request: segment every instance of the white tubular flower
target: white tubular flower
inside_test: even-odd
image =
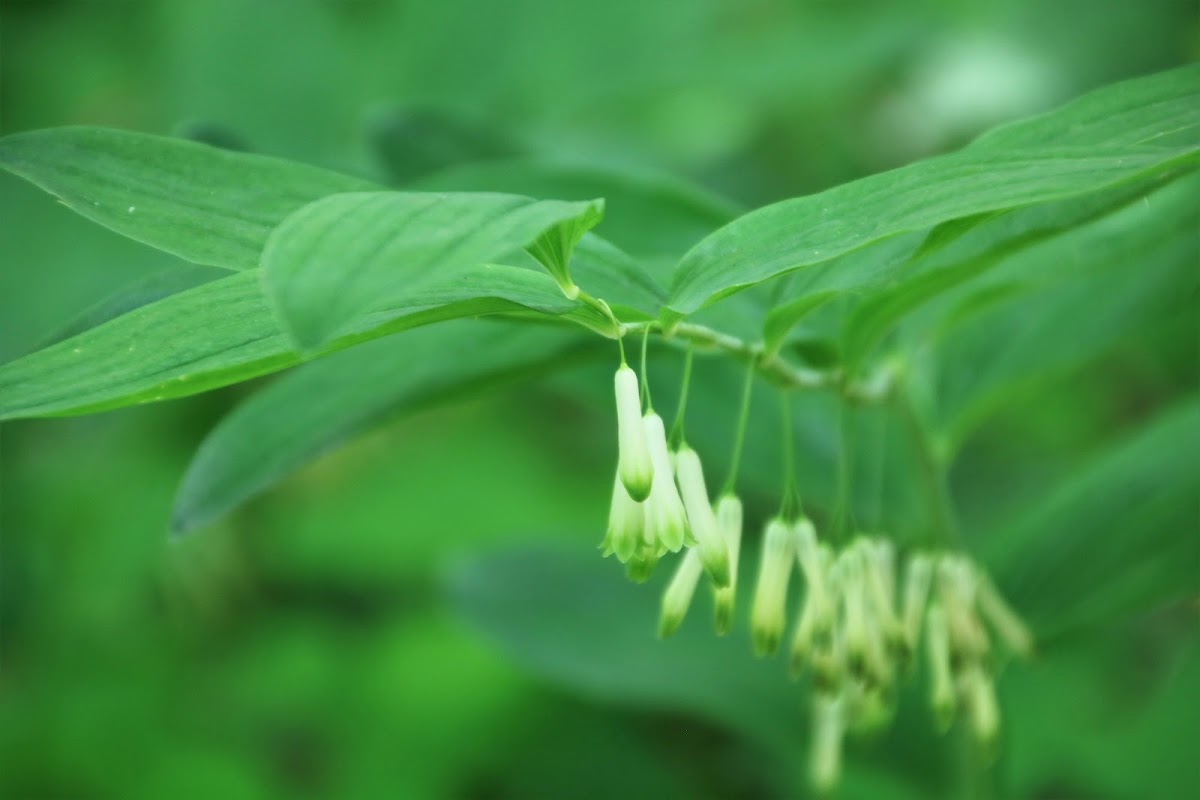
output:
[[[638,502],[644,501],[650,495],[654,471],[642,420],[640,395],[636,373],[628,365],[622,364],[616,372],[614,381],[618,424],[618,441],[619,449],[618,474],[621,482],[632,499]]]
[[[709,500],[700,459],[694,450],[685,446],[676,453],[677,480],[692,533],[696,540],[701,561],[715,587],[724,587],[730,584],[730,563],[727,545],[719,529]]]
[[[895,551],[890,542],[882,539],[862,541],[860,559],[868,598],[877,626],[887,642],[894,646],[903,646],[904,632],[895,610]]]
[[[789,650],[790,671],[794,678],[799,675],[817,636],[827,634],[832,625],[835,611],[834,600],[830,592],[827,573],[832,562],[832,553],[827,546],[817,542],[815,529],[809,520],[803,518],[794,527],[797,557],[805,579],[806,586],[799,619]]]
[[[951,645],[956,654],[968,659],[982,658],[987,654],[989,646],[987,634],[976,612],[976,586],[975,573],[968,561],[961,556],[945,555],[937,563],[938,593],[946,618]]]
[[[743,507],[741,502],[735,495],[727,494],[718,501],[716,512],[717,525],[727,547],[730,579],[727,586],[714,589],[714,626],[718,635],[725,635],[731,630],[735,612],[735,598],[743,523]]]
[[[976,565],[973,569],[978,605],[983,614],[1009,648],[1023,659],[1032,657],[1034,650],[1034,637],[1028,628],[999,592],[988,576]]]
[[[902,612],[905,636],[910,650],[915,650],[920,634],[921,625],[933,575],[933,562],[927,554],[916,554],[909,560],[906,571]]]
[[[648,413],[642,421],[646,439],[655,474],[648,498],[644,504],[645,514],[645,534],[648,540],[677,553],[683,546],[688,533],[688,518],[676,488],[673,469],[667,447],[665,430],[662,419],[656,413]]]
[[[845,730],[844,707],[844,700],[842,696],[825,692],[816,692],[813,696],[813,730],[810,766],[810,779],[815,790],[822,795],[830,792],[836,785],[840,776],[842,742]]]
[[[969,712],[972,730],[977,740],[984,745],[994,745],[998,735],[1000,726],[1000,716],[993,681],[981,665],[974,664],[963,672],[961,679],[962,692]]]
[[[643,535],[644,521],[644,511],[642,505],[630,497],[618,475],[615,479],[610,509],[607,532],[603,546],[606,550],[605,554],[614,553],[620,562],[625,563],[632,557]]]
[[[853,674],[861,678],[875,674],[877,665],[873,653],[872,640],[875,626],[868,603],[868,598],[866,574],[868,570],[863,551],[857,543],[844,551],[838,558],[844,622],[844,635],[848,664]]]
[[[658,634],[660,638],[667,638],[675,632],[685,617],[693,597],[697,583],[702,571],[702,565],[696,548],[689,548],[680,562],[675,573],[664,594],[662,601]]]
[[[948,728],[954,717],[956,700],[951,668],[950,639],[945,613],[937,601],[932,601],[926,614],[926,631],[927,652],[929,663],[931,687],[931,704],[938,726],[944,730]]]
[[[754,651],[759,656],[769,655],[777,650],[785,624],[785,608],[788,585],[796,556],[796,539],[794,529],[778,517],[768,523],[764,537],[760,566],[751,616],[751,632]]]

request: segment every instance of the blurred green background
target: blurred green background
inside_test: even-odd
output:
[[[616,566],[597,559],[615,454],[607,362],[590,364],[384,425],[316,462],[231,516],[179,542],[166,539],[173,495],[194,450],[217,421],[257,386],[244,385],[181,401],[88,417],[5,424],[0,438],[0,796],[16,798],[530,798],[801,798],[806,720],[780,666],[753,663],[743,640],[711,646],[701,607],[676,646],[653,641],[655,588],[626,586]],[[98,124],[186,136],[348,171],[397,185],[428,180],[468,161],[532,158],[681,175],[744,208],[810,192],[958,146],[993,124],[1048,109],[1093,87],[1189,62],[1200,55],[1200,15],[1192,0],[831,2],[681,0],[595,3],[321,0],[11,1],[0,3],[0,133],[67,124]],[[1194,783],[1200,683],[1195,602],[1165,605],[1149,591],[1110,614],[1076,613],[1037,665],[1009,669],[1000,681],[1008,745],[992,779],[997,797],[1167,797]],[[1001,411],[968,448],[955,485],[965,519],[979,529],[1035,500],[1050,479],[1085,471],[1122,434],[1196,390],[1195,283],[1156,325],[1140,328],[1054,385]],[[20,179],[0,173],[0,363],[54,340],[102,301],[132,285],[157,293],[171,258],[84,221]],[[891,737],[851,748],[845,797],[919,797],[960,793],[952,742],[934,738],[914,695]],[[726,451],[738,371],[704,363],[692,422],[702,454]],[[750,525],[771,512],[767,429],[748,453]],[[800,434],[814,454],[801,481],[828,486],[837,433],[820,427]],[[579,567],[579,579],[546,584],[532,564],[549,553]],[[703,681],[728,670],[698,664],[691,647],[748,676],[741,684]],[[500,607],[529,568],[529,609]],[[198,266],[175,274],[172,290],[221,274]],[[1196,515],[1162,523],[1198,535]],[[1174,569],[1200,572],[1189,546]],[[667,397],[678,366],[665,365],[661,389]],[[816,420],[837,418],[815,398]]]

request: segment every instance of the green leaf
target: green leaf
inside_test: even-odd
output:
[[[74,211],[121,234],[196,263],[238,270],[255,268],[270,231],[293,212],[312,201],[334,193],[370,190],[374,185],[360,179],[278,159],[229,151],[189,141],[105,128],[65,127],[15,134],[0,139],[0,166],[53,194]]]
[[[190,395],[283,369],[305,360],[279,328],[263,294],[257,272],[245,272],[217,280],[142,307],[88,331],[0,367],[0,419],[87,413]],[[456,273],[411,293],[405,302],[384,312],[361,316],[343,326],[317,356],[391,333],[455,317],[532,311],[542,315],[560,315],[585,324],[601,324],[576,302],[565,299],[550,277],[539,271],[500,265],[483,265]]]
[[[956,297],[947,297],[944,309],[930,309],[930,316],[941,314],[942,321],[919,326],[933,329],[932,341],[940,365],[937,377],[937,420],[952,448],[959,446],[976,426],[1040,382],[1094,358],[1155,314],[1176,292],[1180,281],[1193,272],[1200,243],[1194,212],[1200,193],[1200,182],[1188,178],[1110,216],[1038,246],[996,266],[983,280],[977,280]]]
[[[173,530],[182,533],[216,519],[317,457],[389,416],[411,413],[497,384],[534,377],[599,343],[594,337],[563,336],[561,332],[484,322],[461,322],[427,328],[371,342],[297,368],[250,398],[221,421],[200,446],[184,478],[174,503]]]
[[[1123,441],[1118,441],[1066,483],[1051,490],[1044,500],[989,536],[986,559],[1014,604],[1047,637],[1085,626],[1110,623],[1114,618],[1160,604],[1192,597],[1200,588],[1200,538],[1196,534],[1196,504],[1200,489],[1200,413],[1200,403],[1192,399],[1163,414]]]
[[[711,606],[701,589],[681,629],[666,641],[655,637],[659,598],[673,565],[667,557],[649,585],[634,585],[623,578],[617,565],[596,555],[525,548],[469,560],[450,575],[450,595],[465,619],[512,658],[537,675],[601,702],[692,715],[735,731],[781,759],[791,778],[786,797],[803,791],[810,722],[805,686],[788,680],[783,659],[754,659],[744,619],[728,637],[717,637],[711,629]],[[863,789],[870,796],[928,797],[941,795],[937,763],[945,756],[922,712],[911,707],[920,700],[907,696],[895,726],[868,756],[859,758],[857,741],[847,749],[846,787]],[[745,584],[749,585],[755,565],[745,558]],[[924,768],[917,778],[909,772],[915,763]]]
[[[271,234],[262,255],[263,282],[287,334],[304,350],[313,350],[333,338],[341,327],[361,315],[406,303],[431,283],[449,280],[487,262],[525,247],[553,228],[575,220],[597,221],[600,208],[596,202],[539,201],[513,195],[373,192],[334,195],[311,203],[289,217]]]
[[[580,214],[558,223],[544,232],[528,247],[528,251],[554,278],[566,295],[573,298],[578,296],[578,290],[570,275],[570,262],[576,245],[583,236],[600,222],[603,217],[604,200],[597,200]]]
[[[541,550],[514,551],[469,563],[455,573],[450,587],[457,605],[470,623],[532,671],[598,699],[689,712],[733,728],[777,752],[801,752],[808,730],[802,711],[802,693],[787,680],[782,664],[752,659],[746,633],[718,639],[712,632],[701,607],[674,637],[663,642],[655,637],[659,581],[652,587],[629,584],[614,564],[589,551],[584,556]]]
[[[954,220],[1020,206],[1066,199],[1174,169],[1193,168],[1200,162],[1200,67],[1189,67],[1100,90],[1050,114],[1013,125],[961,151],[846,184],[812,196],[792,199],[751,212],[703,240],[684,256],[675,271],[669,303],[674,312],[686,314],[733,292],[799,269],[814,266],[897,235],[925,231]]]
[[[843,359],[851,369],[860,366],[877,343],[906,315],[938,296],[969,283],[970,293],[989,284],[978,277],[994,269],[1003,270],[1006,260],[1020,253],[1012,262],[1039,261],[1039,278],[1065,270],[1039,258],[1037,252],[1024,253],[1031,246],[1066,234],[1070,240],[1055,248],[1063,254],[1085,248],[1099,271],[1116,264],[1106,249],[1096,247],[1090,240],[1098,236],[1106,238],[1104,226],[1090,224],[1131,203],[1143,200],[1179,175],[1167,171],[1143,180],[1128,181],[1110,189],[1070,200],[1046,203],[966,220],[970,226],[955,231],[953,242],[942,225],[931,233],[917,255],[903,264],[892,284],[869,293],[847,316],[842,330]],[[1133,232],[1137,239],[1151,245],[1158,240]],[[1151,228],[1162,229],[1158,215],[1148,221]],[[1127,254],[1129,247],[1122,245],[1122,254]],[[929,241],[937,239],[933,249]]]
[[[602,197],[606,199],[604,237],[649,265],[657,279],[665,283],[669,276],[669,267],[688,249],[714,230],[730,221],[744,211],[733,203],[702,188],[662,173],[536,158],[520,158],[463,165],[428,177],[416,184],[415,188],[438,191],[487,191],[576,200]]]

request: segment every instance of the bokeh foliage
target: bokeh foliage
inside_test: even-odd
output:
[[[323,360],[336,376],[296,370],[272,381],[94,417],[6,423],[0,434],[0,627],[0,787],[16,796],[802,797],[803,697],[777,665],[752,662],[745,641],[713,641],[699,608],[676,642],[653,641],[655,589],[631,587],[595,556],[614,456],[607,361],[594,341],[537,337],[549,363],[562,347],[579,365],[547,374],[526,347],[512,348],[518,372],[496,388],[485,369],[461,385],[423,363],[434,389],[415,396],[380,365],[416,358],[424,331],[417,329]],[[1196,55],[1196,10],[1174,3],[946,3],[246,3],[238,1],[6,4],[0,11],[3,133],[63,124],[101,124],[190,137],[348,172],[379,185],[510,191],[575,200],[606,196],[609,215],[599,230],[663,274],[688,245],[745,209],[818,190],[958,146],[993,124],[1048,109],[1101,84],[1175,66]],[[1146,199],[1021,247],[988,271],[988,292],[939,299],[892,333],[933,376],[919,412],[946,421],[945,446],[960,454],[952,479],[965,546],[985,560],[1045,641],[1038,662],[1003,673],[1006,755],[987,777],[998,796],[1175,797],[1189,785],[1200,678],[1195,599],[1200,584],[1196,300],[1195,181],[1130,195]],[[0,172],[0,362],[153,300],[222,277],[89,224],[14,176]],[[797,399],[801,483],[818,520],[832,516],[839,451],[852,453],[857,522],[918,542],[926,514],[903,435],[887,415],[813,394]],[[280,413],[270,398],[327,394],[331,380],[362,401],[360,416],[324,423],[317,403],[290,422],[318,436],[265,470],[272,480],[350,438],[228,517],[217,517],[260,487],[221,496],[192,454],[212,429],[245,441]],[[845,796],[920,797],[979,790],[954,736],[935,738],[914,693],[894,732],[851,751]],[[693,443],[717,471],[728,448],[740,378],[737,365],[699,359],[690,419]],[[755,406],[743,479],[753,526],[773,510],[778,469],[772,404],[764,391]],[[811,364],[853,353],[856,339],[840,340],[850,306],[836,298],[804,318],[787,346]],[[192,538],[168,542],[167,525],[216,495]],[[655,390],[669,398],[678,379],[674,351],[656,352]],[[970,229],[928,263],[930,270],[972,255]],[[449,323],[464,340],[499,334],[466,321]]]

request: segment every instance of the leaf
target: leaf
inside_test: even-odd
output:
[[[630,584],[611,563],[590,552],[585,555],[521,549],[462,565],[451,577],[451,592],[457,606],[473,626],[535,673],[599,699],[692,713],[733,728],[777,752],[802,752],[807,726],[801,712],[802,693],[786,679],[781,663],[753,660],[745,633],[718,639],[707,626],[708,619],[688,619],[677,635],[663,642],[655,637],[658,595],[653,588]]]
[[[674,313],[687,314],[724,296],[776,276],[821,263],[899,234],[923,231],[953,220],[1019,206],[1067,199],[1172,169],[1194,168],[1200,159],[1200,67],[1189,67],[1100,90],[1050,114],[1014,125],[961,151],[846,184],[812,196],[792,199],[751,212],[706,238],[685,255],[675,270],[669,304]],[[1118,125],[1101,121],[1107,115],[1118,120]],[[1021,125],[1038,132],[1036,137],[1023,131]]]
[[[1071,480],[1049,492],[1045,499],[990,535],[986,558],[1014,604],[1047,637],[1080,627],[1111,622],[1116,617],[1160,603],[1185,600],[1200,590],[1200,539],[1196,535],[1196,504],[1200,494],[1200,436],[1200,404],[1193,398],[1160,415],[1135,433],[1114,444]]]
[[[1178,175],[1168,171],[1144,180],[1127,181],[1112,189],[1069,200],[1041,204],[992,215],[986,219],[970,218],[970,228],[957,232],[956,241],[947,241],[948,234],[935,231],[929,237],[939,239],[935,250],[929,249],[929,238],[921,247],[924,257],[915,256],[904,264],[892,285],[874,291],[852,310],[844,323],[842,334],[844,360],[851,369],[860,366],[872,349],[904,316],[936,297],[970,282],[969,292],[988,284],[977,279],[1029,247],[1062,235],[1070,235],[1070,242],[1056,249],[1064,253],[1083,248],[1096,251],[1090,260],[1098,261],[1097,270],[1115,262],[1106,250],[1090,245],[1088,238],[1104,234],[1104,227],[1090,224],[1122,207],[1146,198]],[[1048,275],[1058,271],[1051,262],[1043,261],[1038,272]],[[1155,220],[1150,220],[1151,227],[1162,228]],[[1022,254],[1017,263],[1031,256]],[[1121,246],[1122,253],[1128,253],[1128,247]],[[1132,232],[1138,239],[1149,239]]]
[[[576,245],[583,236],[603,219],[603,200],[597,200],[590,205],[580,214],[557,223],[543,233],[527,248],[530,254],[551,274],[567,296],[574,298],[578,294],[578,290],[570,276],[569,269],[572,255]]]
[[[370,190],[373,184],[356,178],[274,158],[234,152],[194,142],[106,128],[65,127],[14,134],[0,139],[0,166],[50,192],[76,212],[123,235],[199,264],[242,270],[255,268],[270,231],[290,214],[313,200],[335,193]]]
[[[287,368],[305,360],[280,330],[263,294],[257,273],[249,272],[229,276],[152,303],[69,339],[0,367],[0,419],[90,413],[134,404],[186,396]],[[550,277],[539,271],[500,265],[483,265],[458,273],[413,292],[403,304],[384,312],[362,316],[345,325],[316,355],[323,355],[371,339],[433,322],[465,316],[533,311],[543,315],[559,315],[587,324],[599,324],[578,303],[564,298]]]
[[[414,107],[390,110],[381,114],[368,127],[369,140],[391,183],[406,183],[433,172],[460,164],[512,155],[520,151],[520,147],[490,125],[463,117],[442,109]],[[528,193],[496,187],[459,187],[443,187],[444,189],[506,191],[518,194]],[[533,196],[560,197],[555,193],[531,195]],[[602,192],[587,197],[603,196]]]
[[[1002,264],[939,312],[944,320],[930,324],[938,362],[936,418],[952,447],[957,447],[983,420],[1040,381],[1092,359],[1136,327],[1174,294],[1180,278],[1193,270],[1199,241],[1193,220],[1200,183],[1190,178],[1106,218],[1034,248]],[[972,298],[975,292],[984,292],[980,302]]]
[[[790,797],[804,781],[810,724],[805,686],[788,680],[782,659],[753,659],[746,625],[740,623],[729,637],[718,637],[711,631],[710,607],[700,589],[684,625],[668,640],[658,640],[654,634],[660,594],[673,565],[665,558],[650,585],[631,585],[611,562],[596,555],[526,547],[475,559],[459,565],[449,576],[450,597],[468,623],[534,674],[602,702],[692,715],[734,730],[782,760],[791,777]],[[927,797],[940,795],[938,763],[945,756],[923,713],[902,707],[896,725],[877,744],[876,752],[860,758],[856,741],[847,748],[847,787],[870,787],[869,796]],[[749,586],[753,564],[746,558],[744,579]],[[914,763],[922,767],[920,776],[910,774]]]
[[[389,416],[410,413],[501,383],[534,377],[598,341],[543,330],[466,321],[428,328],[371,342],[300,367],[257,393],[227,416],[205,437],[188,469],[176,498],[172,527],[180,534],[216,519],[310,461]]]
[[[606,197],[604,236],[623,250],[648,263],[656,279],[666,282],[670,272],[654,270],[660,262],[667,268],[685,251],[705,236],[743,211],[733,203],[702,188],[661,173],[537,158],[519,158],[463,165],[428,177],[416,184],[416,189],[448,191],[489,191],[572,200]]]
[[[624,320],[634,316],[655,317],[665,301],[665,291],[644,268],[642,264],[606,240],[590,233],[584,235],[575,247],[571,263],[571,271],[575,282],[585,290],[609,303]]]
[[[370,192],[333,195],[308,205],[286,219],[270,236],[262,254],[263,283],[285,331],[302,349],[313,350],[331,339],[344,325],[363,314],[402,304],[431,283],[445,280],[524,247],[561,224],[580,219],[594,224],[601,208],[596,202],[538,201],[513,195]]]

